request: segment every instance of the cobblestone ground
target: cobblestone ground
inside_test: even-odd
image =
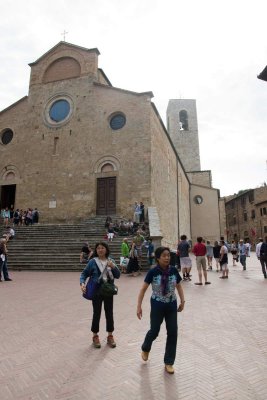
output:
[[[247,261],[247,271],[242,271],[240,264],[234,268],[230,262],[230,276],[228,280],[220,280],[216,271],[208,272],[211,285],[199,287],[193,284],[197,278],[195,264],[192,271],[192,282],[183,283],[186,299],[185,311],[179,315],[179,337],[174,376],[164,372],[163,357],[165,342],[165,325],[153,346],[149,361],[145,364],[140,357],[140,346],[149,325],[149,292],[145,297],[143,307],[143,320],[139,321],[136,316],[136,299],[144,276],[134,278],[123,276],[119,282],[119,294],[115,300],[115,320],[117,348],[112,350],[105,343],[105,325],[102,317],[100,337],[102,344],[101,349],[94,349],[91,344],[90,326],[92,315],[91,303],[81,297],[79,285],[79,272],[10,272],[13,282],[0,282],[0,400],[35,400],[54,399],[63,400],[154,399],[197,400],[201,399],[246,400],[267,400],[267,320],[266,304],[267,280],[263,279],[259,262],[253,254]]]

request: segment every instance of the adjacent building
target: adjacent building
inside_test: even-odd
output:
[[[255,189],[246,190],[237,195],[231,196],[229,198],[225,198],[226,223],[228,240],[238,240],[243,239],[248,240],[253,244],[255,244],[259,238],[267,236],[267,186],[263,186]]]

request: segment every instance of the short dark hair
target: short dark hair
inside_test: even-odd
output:
[[[170,249],[168,247],[160,246],[162,247],[158,247],[155,251],[155,259],[158,260],[163,252],[166,250],[170,253]]]
[[[203,239],[202,237],[197,237],[197,242],[200,243],[204,240]]]
[[[185,235],[181,235],[180,239],[182,240],[186,240],[187,238],[187,236]]]
[[[101,242],[97,242],[94,249],[93,257],[98,257],[97,251],[97,247],[100,245],[106,248],[106,255],[107,259],[109,257],[110,251],[109,247],[107,243],[103,241],[99,241]]]

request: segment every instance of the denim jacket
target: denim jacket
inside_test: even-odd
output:
[[[85,282],[87,278],[92,276],[92,279],[96,281],[98,281],[99,277],[100,277],[101,273],[94,259],[91,259],[86,266],[82,272],[80,278],[80,284],[85,283]],[[111,269],[112,274],[115,279],[119,279],[120,275],[120,272],[115,262],[112,258],[109,257],[109,258],[113,263],[115,266],[115,267]]]

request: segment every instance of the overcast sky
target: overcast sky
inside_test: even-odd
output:
[[[233,194],[243,189],[258,187],[267,181],[267,134],[267,82],[259,80],[257,76],[267,64],[267,0],[261,0],[97,0],[12,0],[1,1],[0,40],[0,111],[28,93],[30,70],[28,63],[33,62],[63,39],[62,31],[68,31],[65,41],[88,48],[98,48],[100,52],[99,67],[103,69],[113,86],[138,92],[150,91],[154,93],[154,102],[165,124],[168,100],[176,98],[196,99],[197,105],[201,163],[202,170],[212,170],[213,186],[219,189],[222,196]]]

